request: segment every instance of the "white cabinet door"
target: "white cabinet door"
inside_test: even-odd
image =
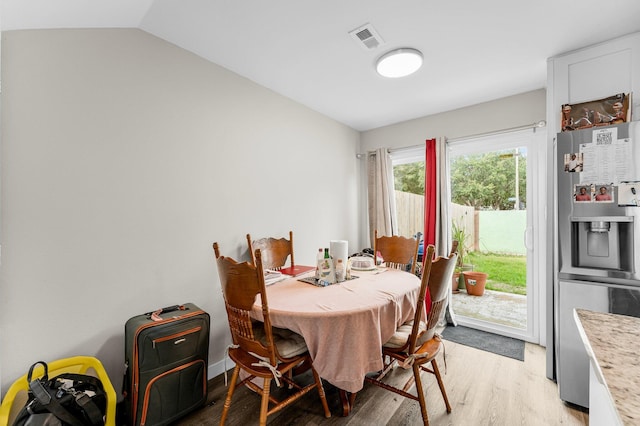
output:
[[[620,93],[630,93],[635,92],[638,96],[632,97],[632,120],[640,120],[640,51],[640,32],[548,59],[547,94],[547,119],[549,126],[549,136],[559,132],[560,106],[566,103],[577,103],[600,99]]]

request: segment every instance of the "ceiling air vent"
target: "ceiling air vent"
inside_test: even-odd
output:
[[[348,33],[366,50],[372,50],[378,47],[379,45],[384,44],[383,40],[371,24],[366,24]]]

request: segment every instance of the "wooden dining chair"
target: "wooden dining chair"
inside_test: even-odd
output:
[[[384,262],[387,267],[409,271],[415,275],[419,243],[419,239],[399,236],[382,236],[378,237],[378,230],[374,231],[374,256],[375,264],[378,265],[378,252],[381,255]]]
[[[451,409],[437,364],[436,357],[440,352],[443,346],[440,336],[435,333],[437,324],[442,320],[447,302],[453,273],[457,258],[457,252],[446,258],[441,256],[433,261],[434,245],[429,245],[424,261],[424,266],[419,295],[414,318],[398,328],[393,336],[383,345],[382,350],[385,359],[390,359],[390,363],[385,363],[383,370],[374,376],[366,376],[366,381],[410,399],[417,400],[420,405],[424,425],[428,425],[428,418],[421,375],[422,370],[435,375],[446,406],[447,413],[451,413]],[[404,368],[411,368],[413,373],[402,388],[391,385],[382,380],[398,364]],[[431,296],[431,307],[424,322],[424,302],[427,288]],[[416,396],[408,391],[414,382],[416,386]]]
[[[234,391],[238,385],[245,385],[260,395],[262,399],[259,419],[260,425],[266,425],[267,417],[272,414],[281,410],[313,389],[317,388],[326,418],[331,416],[320,377],[313,366],[312,361],[303,337],[291,331],[272,327],[270,319],[260,248],[255,251],[255,263],[239,263],[231,258],[220,255],[218,243],[213,244],[233,344],[228,348],[228,354],[235,364],[221,418],[220,425],[225,424]],[[310,366],[315,381],[303,387],[293,381],[293,370],[303,365]],[[272,379],[280,387],[286,383],[292,390],[284,399],[278,400],[270,392]],[[263,322],[252,320],[250,313],[258,295],[261,299]],[[237,384],[239,374],[242,369],[249,375]],[[262,387],[252,381],[255,377],[262,379]]]
[[[263,269],[279,270],[285,266],[288,256],[290,259],[290,266],[295,266],[293,244],[293,232],[289,231],[289,240],[283,237],[278,239],[269,237],[253,240],[250,234],[246,235],[249,251],[254,265],[256,261],[255,256],[255,250],[260,248],[262,256]]]

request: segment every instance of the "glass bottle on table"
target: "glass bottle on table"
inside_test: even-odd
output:
[[[324,258],[323,248],[319,248],[318,251],[316,261],[316,265],[315,278],[318,279],[320,278],[322,263]]]
[[[345,270],[344,266],[343,261],[342,259],[338,259],[336,265],[336,280],[337,282],[341,282],[345,281]]]
[[[324,256],[321,263],[320,272],[320,277],[318,281],[320,285],[328,285],[336,283],[335,266],[333,260],[329,254],[329,249],[325,247],[324,252]]]
[[[324,248],[323,263],[323,272],[320,273],[325,281],[329,282],[330,278],[330,275],[333,275],[335,278],[335,269],[333,274],[331,274],[330,274],[329,270],[334,269],[335,265],[333,264],[332,259],[329,253],[329,248]]]

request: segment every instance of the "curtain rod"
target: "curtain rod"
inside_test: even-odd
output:
[[[534,129],[546,127],[546,120],[541,120],[527,125],[518,126],[500,130],[489,132],[481,133],[473,135],[448,139],[447,138],[447,142],[453,142],[470,139],[497,135],[523,130],[530,129]]]
[[[517,131],[521,130],[543,128],[547,124],[545,120],[540,120],[530,124],[519,126],[488,132],[480,133],[472,135],[448,139],[447,142],[455,142],[470,139],[498,135]],[[425,146],[422,144],[405,147],[392,149],[388,149],[389,154],[418,148]],[[355,156],[359,159],[364,158],[365,154],[359,153]],[[368,154],[372,154],[376,151],[369,151]]]

